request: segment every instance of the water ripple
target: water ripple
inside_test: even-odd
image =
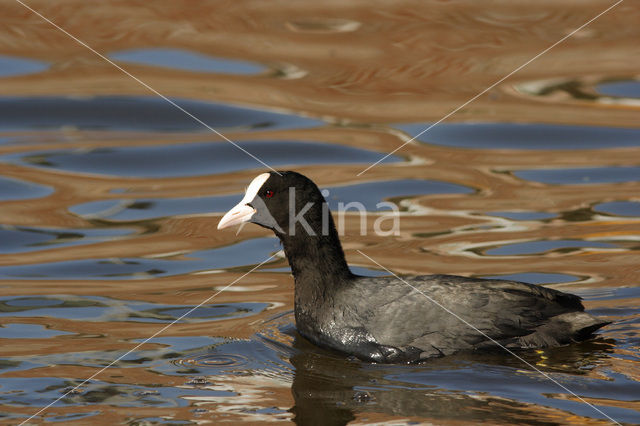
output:
[[[249,362],[247,357],[245,356],[235,354],[202,354],[192,358],[186,358],[176,361],[177,365],[190,367],[189,366],[212,368],[219,368],[223,367],[227,368],[244,366]]]
[[[209,304],[203,305],[194,310],[195,305],[179,305],[161,304],[139,301],[121,300],[100,296],[92,296],[49,295],[45,296],[22,296],[0,297],[0,317],[34,317],[43,316],[55,318],[105,322],[113,321],[169,323],[181,318],[180,323],[198,323],[243,318],[258,315],[273,305],[266,302],[248,302]]]
[[[617,248],[614,244],[596,241],[572,240],[545,240],[543,241],[532,241],[508,244],[502,246],[487,250],[483,253],[490,256],[529,255],[539,253],[544,253],[552,251],[560,251],[565,252],[578,250],[584,248]]]
[[[198,143],[144,147],[103,148],[88,150],[64,150],[33,152],[26,154],[13,154],[0,157],[0,161],[74,172],[119,176],[159,178],[205,176],[249,169],[262,168],[261,164],[236,147],[226,142]],[[237,144],[271,166],[347,163],[345,164],[364,164],[378,160],[381,154],[373,151],[335,144],[300,141],[245,141]],[[382,163],[398,162],[401,158],[394,156],[389,156]]]
[[[39,251],[54,248],[96,243],[106,241],[115,240],[127,235],[131,235],[133,231],[129,229],[116,229],[112,228],[104,229],[75,229],[71,228],[59,229],[32,227],[18,227],[6,225],[0,225],[0,241],[2,241],[2,245],[0,245],[0,253],[13,253]]]

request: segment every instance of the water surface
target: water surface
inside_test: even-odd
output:
[[[518,352],[528,364],[501,350],[457,355],[416,365],[372,365],[312,345],[296,333],[292,276],[274,234],[253,225],[220,231],[215,228],[222,214],[241,199],[243,190],[264,166],[17,4],[4,7],[0,35],[0,405],[1,423],[18,424],[61,397],[30,424],[323,424],[609,424],[609,419],[568,392],[567,388],[621,424],[640,424],[640,301],[638,263],[640,244],[640,140],[637,81],[640,7],[624,2],[363,174],[358,173],[604,10],[602,2],[490,4],[466,1],[416,4],[352,2],[348,7],[310,3],[159,4],[102,2],[98,5],[72,0],[64,8],[37,6],[43,14],[269,165],[303,172],[325,189],[331,208],[357,202],[368,219],[361,236],[361,217],[354,207],[345,216],[342,241],[353,272],[372,276],[388,274],[355,251],[359,249],[397,274],[453,274],[524,281],[581,295],[588,312],[613,322],[590,341],[558,348]],[[374,222],[390,210],[390,202],[401,212],[398,235],[375,235]],[[251,269],[274,254],[274,258],[246,276]],[[547,373],[566,390],[531,367]]]

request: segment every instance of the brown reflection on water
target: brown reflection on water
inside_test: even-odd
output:
[[[388,153],[408,139],[392,123],[435,121],[606,8],[611,3],[595,1],[559,5],[553,2],[479,4],[475,2],[390,3],[373,7],[369,2],[306,4],[245,2],[140,4],[128,1],[52,3],[34,0],[30,5],[102,53],[155,46],[185,49],[217,57],[252,61],[267,66],[263,72],[248,76],[126,64],[128,70],[167,96],[271,108],[323,119],[326,124],[294,129],[232,129],[224,134],[235,141],[311,141]],[[401,162],[381,164],[356,177],[367,164],[289,165],[325,187],[405,179],[440,180],[472,189],[471,193],[401,196],[401,234],[385,238],[372,233],[376,211],[369,214],[366,235],[360,235],[359,217],[348,213],[343,238],[347,258],[353,266],[373,267],[355,251],[360,249],[395,272],[411,274],[443,273],[483,276],[541,272],[575,277],[553,286],[571,292],[638,287],[639,218],[594,213],[593,206],[607,201],[639,201],[640,177],[623,182],[555,185],[519,179],[513,172],[530,169],[640,166],[638,147],[574,150],[463,149],[413,142],[397,153]],[[108,384],[192,389],[191,378],[209,375],[211,395],[180,393],[181,406],[156,406],[139,402],[127,408],[128,396],[119,394],[84,400],[82,391],[69,398],[77,403],[52,406],[45,416],[99,412],[76,423],[113,424],[152,418],[241,422],[284,421],[316,414],[313,404],[325,403],[337,422],[431,421],[450,424],[487,420],[498,423],[536,421],[570,424],[601,424],[600,420],[549,405],[478,393],[459,402],[434,390],[428,400],[448,408],[428,410],[408,404],[416,395],[381,393],[376,401],[354,400],[354,387],[368,385],[369,375],[343,360],[328,362],[302,343],[301,357],[276,356],[298,372],[245,370],[164,374],[155,370],[175,360],[159,358],[139,367],[117,364],[97,378]],[[223,211],[167,215],[141,220],[90,219],[69,211],[75,206],[103,200],[174,199],[238,194],[261,169],[259,164],[233,172],[216,173],[221,159],[212,158],[210,175],[149,178],[112,174],[85,173],[13,162],[0,162],[0,176],[53,187],[54,193],[40,198],[0,201],[1,225],[66,230],[129,230],[127,234],[81,245],[42,246],[0,254],[0,268],[99,259],[188,260],[192,254],[271,236],[270,232],[249,225],[240,232],[214,229]],[[640,7],[626,2],[452,117],[455,121],[530,122],[637,127],[638,106],[602,104],[564,96],[538,97],[515,90],[516,84],[561,78],[589,80],[590,76],[635,75],[640,64],[638,47]],[[142,87],[20,6],[9,3],[3,5],[0,53],[50,62],[49,71],[0,79],[1,96],[53,96],[150,95]],[[133,321],[123,309],[107,320],[87,320],[45,315],[0,316],[0,325],[29,324],[71,333],[44,338],[25,336],[0,339],[3,358],[79,356],[80,361],[60,362],[2,373],[0,378],[62,378],[69,388],[161,328],[166,323]],[[143,274],[116,279],[2,278],[0,288],[2,298],[69,295],[170,306],[195,306],[251,268],[241,256],[233,267],[202,269],[166,276]],[[216,305],[262,302],[269,307],[244,317],[175,323],[163,337],[218,337],[240,342],[256,339],[274,316],[293,310],[293,283],[287,272],[268,272],[287,265],[280,256],[209,302]],[[0,156],[60,150],[86,152],[99,148],[151,147],[225,142],[211,133],[81,129],[71,128],[10,130],[0,135],[20,140],[0,144]],[[619,322],[602,331],[603,339],[621,342],[583,371],[565,359],[548,367],[602,382],[617,374],[638,381],[638,324],[640,299],[634,295],[586,300],[586,307]],[[549,240],[594,241],[612,245],[565,249],[551,249],[513,255],[487,255],[487,250],[509,244]],[[588,398],[595,404],[638,411],[637,403],[615,393],[611,398]],[[549,219],[512,220],[490,212],[548,212]],[[47,401],[27,405],[5,404],[1,410],[30,416]],[[274,341],[289,348],[293,337],[280,332]],[[142,350],[158,352],[169,345],[150,341]],[[82,355],[96,352],[94,365],[82,364]],[[191,353],[177,351],[177,358],[188,358]],[[305,390],[318,391],[305,400]],[[550,399],[569,398],[559,393]],[[275,249],[261,254],[265,260]]]
[[[219,75],[128,65],[127,69],[166,95],[219,100],[274,107],[369,122],[436,120],[607,8],[612,2],[596,1],[558,6],[550,1],[516,5],[506,1],[489,7],[474,2],[378,4],[374,9],[368,2],[326,2],[321,5],[262,4],[258,2],[215,3],[197,2],[188,6],[152,7],[120,0],[86,8],[83,2],[58,5],[36,0],[31,6],[104,54],[125,49],[153,46],[184,48],[220,57],[252,60],[277,69],[289,64],[307,72],[301,79],[279,79],[277,73],[266,72],[257,76]],[[17,4],[5,6],[6,29],[0,41],[4,53],[47,60],[55,63],[44,79],[42,75],[18,77],[0,83],[0,91],[5,94],[149,94],[145,89]],[[563,76],[569,69],[573,75],[627,75],[637,73],[638,65],[636,24],[640,13],[635,5],[624,3],[522,70],[511,80],[520,82]],[[617,110],[615,116],[604,118],[598,109],[574,109],[571,104],[535,105],[494,90],[460,113],[457,118],[492,119],[496,114],[505,119],[538,121],[630,125],[637,121],[629,109]],[[313,19],[317,28],[324,21],[330,29],[337,18],[362,24],[354,31],[299,32],[291,29],[300,20]]]

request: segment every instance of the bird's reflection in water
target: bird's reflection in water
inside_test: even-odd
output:
[[[502,423],[506,420],[531,424],[558,424],[558,417],[575,416],[571,410],[583,404],[568,401],[566,411],[552,408],[545,410],[533,403],[546,399],[548,394],[566,394],[564,390],[514,357],[499,350],[461,354],[433,360],[417,365],[390,365],[365,363],[316,347],[297,334],[293,346],[299,351],[289,359],[296,370],[291,390],[296,404],[290,411],[295,415],[294,422],[300,425],[344,425],[356,419],[375,423],[377,417],[388,420],[389,415],[396,416],[404,423],[431,421],[455,420],[473,422]],[[541,370],[554,374],[555,379],[564,382],[563,375],[586,375],[598,365],[606,364],[613,347],[613,340],[598,339],[544,351],[520,351],[518,355]],[[509,397],[509,393],[519,388],[530,396],[531,404],[521,401],[526,399],[522,393]],[[597,414],[584,412],[589,416]]]

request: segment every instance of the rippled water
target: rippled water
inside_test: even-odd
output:
[[[397,273],[441,273],[520,280],[579,294],[589,312],[614,322],[591,341],[542,351],[522,351],[523,358],[619,423],[640,423],[640,114],[637,42],[640,7],[627,1],[358,177],[358,173],[609,6],[597,1],[572,4],[435,2],[412,5],[253,3],[213,4],[81,3],[75,0],[65,6],[35,2],[32,6],[176,103],[270,165],[298,170],[328,190],[331,208],[357,200],[368,210],[364,226],[353,210],[340,228],[348,260],[357,274],[384,275],[355,249],[361,250]],[[227,289],[232,282],[281,248],[272,234],[258,227],[219,231],[214,228],[221,215],[238,201],[247,184],[264,166],[16,3],[4,5],[0,35],[0,423],[19,424],[50,403],[61,399],[31,420],[31,424],[164,424],[294,422],[301,424],[390,423],[607,424],[607,417],[507,353],[461,354],[414,366],[366,364],[314,346],[297,335],[293,315],[293,282],[285,259],[278,256]],[[382,201],[395,202],[401,215],[399,236],[377,236],[373,231]]]

